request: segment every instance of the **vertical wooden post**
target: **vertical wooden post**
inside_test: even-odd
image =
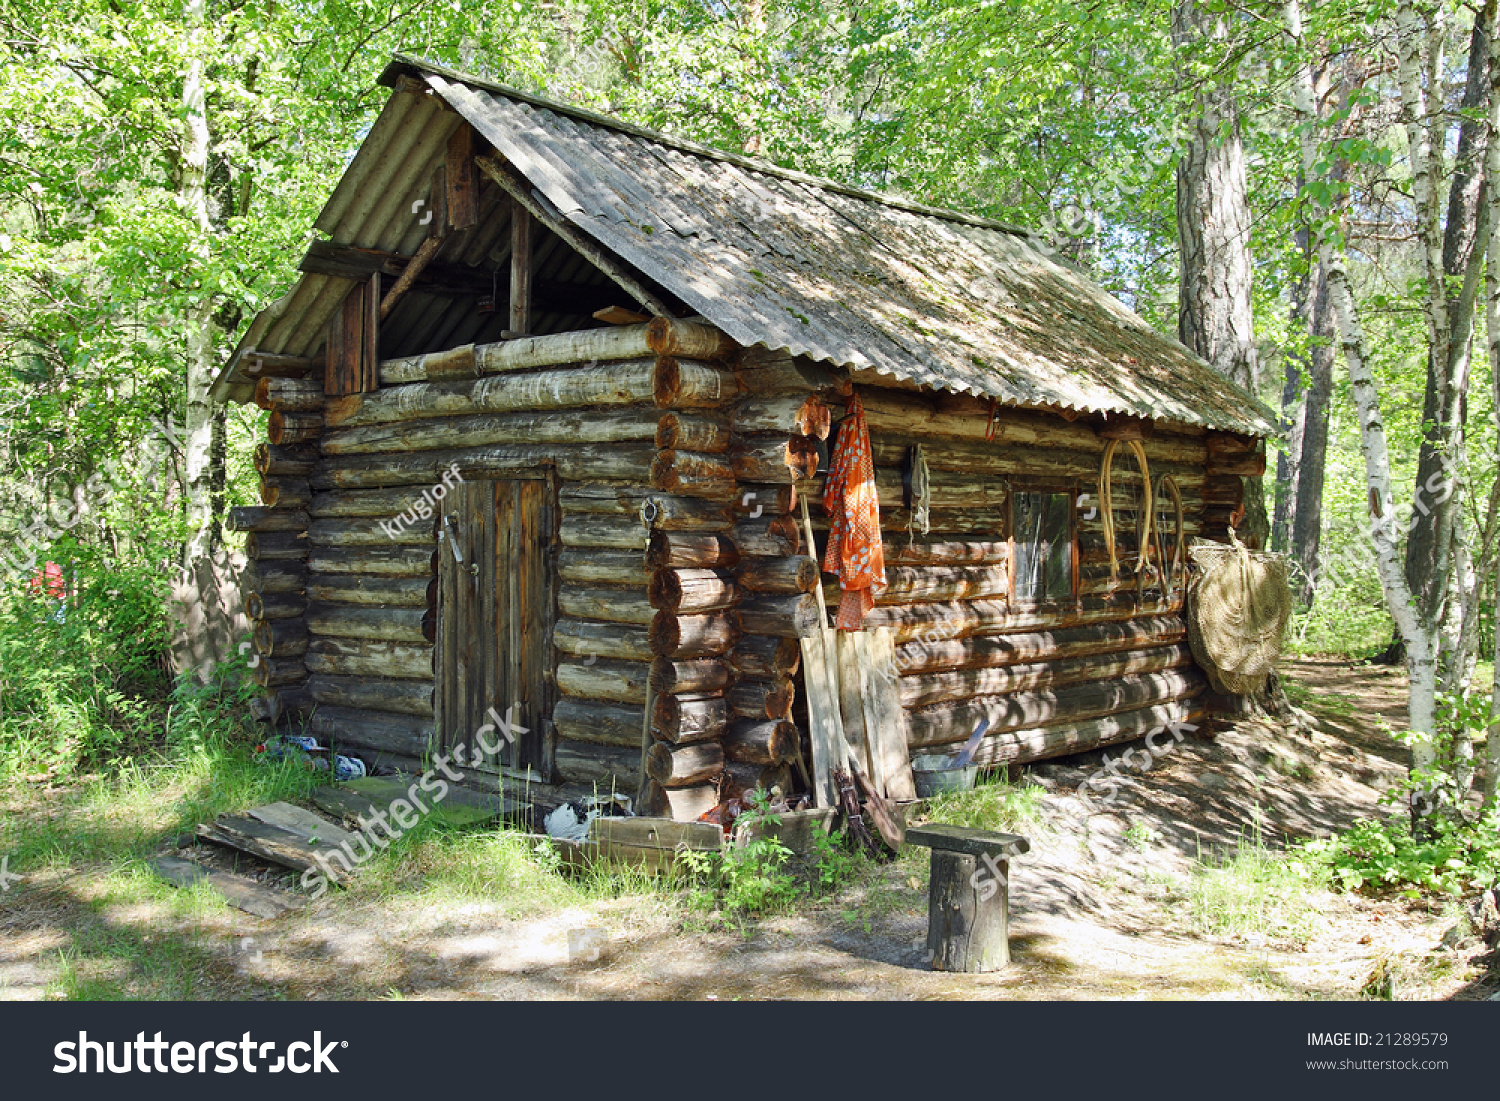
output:
[[[511,292],[510,305],[510,330],[519,334],[529,334],[531,324],[532,256],[533,225],[530,213],[518,202],[512,202]]]

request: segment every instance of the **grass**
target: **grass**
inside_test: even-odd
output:
[[[1327,870],[1314,863],[1266,847],[1258,831],[1243,837],[1230,852],[1201,854],[1185,883],[1180,885],[1178,899],[1183,908],[1187,924],[1196,932],[1219,936],[1257,935],[1277,939],[1305,940],[1315,932],[1321,920],[1318,897],[1329,889]]]

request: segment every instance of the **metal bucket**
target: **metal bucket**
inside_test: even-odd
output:
[[[912,758],[912,764],[916,793],[919,798],[926,799],[947,793],[973,790],[979,767],[973,764],[960,768],[952,767],[953,757],[942,755],[919,755]]]

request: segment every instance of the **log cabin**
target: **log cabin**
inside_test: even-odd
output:
[[[269,409],[267,439],[255,452],[263,505],[232,510],[227,525],[245,533],[260,719],[301,724],[375,765],[418,771],[436,750],[466,741],[498,711],[512,715],[518,735],[468,773],[479,786],[554,802],[597,785],[644,793],[653,813],[696,819],[728,788],[799,782],[791,763],[808,755],[808,694],[798,645],[839,599],[838,581],[818,569],[829,523],[820,502],[833,428],[857,400],[867,421],[887,580],[863,622],[892,639],[902,733],[911,753],[953,754],[988,719],[976,760],[994,768],[1138,738],[1168,723],[1198,719],[1215,702],[1185,640],[1183,547],[1192,539],[1224,540],[1241,510],[1244,478],[1262,473],[1271,413],[1016,227],[864,190],[723,152],[399,55],[380,77],[390,96],[321,213],[294,287],[255,318],[214,383],[214,397]]]

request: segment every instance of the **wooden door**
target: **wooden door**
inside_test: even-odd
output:
[[[440,519],[435,711],[439,741],[444,749],[466,742],[471,762],[477,750],[477,732],[498,715],[527,730],[507,745],[499,731],[488,737],[501,747],[477,767],[530,775],[537,780],[550,781],[552,766],[548,731],[555,683],[551,642],[555,603],[553,549],[558,513],[554,483],[548,475],[531,478],[467,480],[456,485],[443,500]]]

